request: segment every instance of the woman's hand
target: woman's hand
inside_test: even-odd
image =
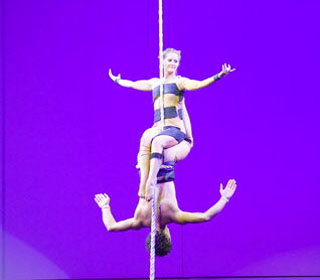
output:
[[[231,69],[231,65],[229,64],[224,63],[223,65],[222,63],[222,71],[220,72],[221,76],[224,76],[236,70],[235,68]]]
[[[114,82],[119,83],[119,81],[121,78],[120,72],[117,76],[115,76],[113,75],[111,69],[109,69],[109,76]]]

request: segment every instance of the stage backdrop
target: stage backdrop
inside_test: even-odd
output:
[[[135,167],[140,138],[143,131],[153,125],[152,94],[121,87],[110,80],[107,74],[109,68],[130,80],[145,79],[158,76],[158,5],[157,0],[77,1],[54,0],[38,1],[11,0],[2,2],[2,135],[2,188],[3,262],[5,279],[66,279],[85,278],[148,277],[149,257],[143,244],[149,229],[120,233],[108,233],[102,222],[100,210],[93,200],[95,193],[104,192],[110,194],[112,210],[117,220],[132,216],[138,200],[137,194],[139,179]],[[235,196],[220,214],[209,223],[183,226],[171,225],[173,251],[168,257],[157,259],[157,276],[238,276],[271,275],[320,275],[319,181],[319,57],[320,41],[319,22],[320,2],[311,0],[231,1],[202,1],[164,0],[164,46],[181,49],[182,57],[179,74],[194,79],[203,79],[220,72],[222,63],[229,63],[238,70],[207,88],[184,93],[193,128],[194,146],[188,157],[176,166],[176,189],[180,208],[190,211],[204,211],[219,199],[219,182],[225,184],[229,178],[236,178],[238,186]]]

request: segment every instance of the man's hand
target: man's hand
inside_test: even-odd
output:
[[[105,193],[103,194],[96,194],[94,199],[96,203],[97,203],[100,208],[105,208],[103,207],[109,206],[110,201],[110,197]]]
[[[233,179],[230,179],[227,184],[225,188],[224,189],[222,184],[220,184],[220,192],[221,196],[226,198],[228,200],[233,196],[237,186],[236,183],[237,182]]]

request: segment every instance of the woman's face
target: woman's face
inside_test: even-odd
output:
[[[170,73],[174,73],[176,72],[179,65],[179,55],[173,52],[167,54],[164,60],[164,68],[165,72]]]

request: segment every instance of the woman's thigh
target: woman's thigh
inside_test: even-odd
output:
[[[166,135],[159,135],[153,139],[152,142],[152,151],[155,147],[156,149],[161,147],[162,149],[166,149],[176,145],[179,143],[174,137]]]
[[[191,144],[186,141],[183,141],[178,144],[165,150],[164,151],[164,162],[175,161],[179,161],[184,159],[189,153],[191,149]]]
[[[161,130],[158,128],[157,128],[152,127],[146,130],[145,130],[140,140],[140,145],[145,146],[150,146],[151,148],[151,144],[152,140]]]

